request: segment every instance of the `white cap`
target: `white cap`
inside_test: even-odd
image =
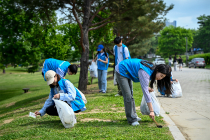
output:
[[[48,85],[52,84],[54,81],[54,76],[57,74],[52,70],[50,70],[45,73],[45,78],[47,82]]]

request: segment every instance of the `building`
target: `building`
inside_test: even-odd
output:
[[[176,20],[175,20],[172,22],[167,21],[165,22],[166,26],[173,25],[175,28],[176,26]]]

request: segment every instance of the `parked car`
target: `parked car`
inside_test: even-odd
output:
[[[197,67],[202,68],[200,67],[204,68],[206,66],[204,58],[193,58],[188,64],[188,66],[189,68],[194,67],[195,68]]]
[[[165,60],[162,58],[156,58],[154,62],[153,60],[153,63],[154,65],[165,64]]]

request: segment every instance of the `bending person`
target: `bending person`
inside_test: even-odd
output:
[[[171,91],[171,84],[170,79],[171,75],[171,71],[170,67],[164,64],[162,64],[155,66],[150,62],[144,61],[146,60],[136,59],[127,59],[123,61],[122,61],[117,65],[115,67],[116,73],[117,71],[116,76],[120,86],[124,100],[125,111],[128,123],[134,126],[139,125],[138,121],[142,120],[137,116],[136,112],[134,99],[133,96],[133,92],[132,81],[136,82],[140,82],[144,96],[150,111],[150,115],[149,116],[154,120],[155,115],[154,112],[151,101],[151,97],[149,91],[153,91],[153,84],[157,79],[157,86],[161,91],[164,85],[165,85],[166,89],[170,95]]]
[[[60,77],[60,78],[64,78],[65,80],[65,76],[67,72],[70,75],[76,74],[77,72],[77,66],[75,65],[71,65],[68,61],[64,61],[51,58],[48,59],[47,58],[43,64],[42,73],[42,74],[46,82],[45,75],[45,73],[50,70],[52,70],[57,73]]]
[[[51,90],[49,96],[49,97],[45,102],[44,106],[43,107],[40,111],[36,111],[35,113],[36,117],[38,115],[43,116],[46,112],[48,115],[57,116],[58,116],[57,110],[54,101],[53,102],[52,98],[58,99],[64,101],[72,108],[75,113],[77,113],[81,111],[85,111],[86,109],[84,102],[83,102],[81,94],[79,92],[69,80],[60,78],[60,76],[53,71],[51,70],[50,70],[46,72],[45,77],[47,81],[47,84],[50,86]]]

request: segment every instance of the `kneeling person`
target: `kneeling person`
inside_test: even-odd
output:
[[[52,98],[57,99],[64,101],[72,108],[75,113],[77,113],[81,111],[85,111],[86,110],[85,103],[83,102],[81,94],[79,92],[69,80],[60,78],[60,76],[53,71],[51,70],[50,70],[46,72],[45,77],[46,80],[51,89],[49,96],[49,97],[45,102],[44,106],[43,107],[40,111],[36,111],[35,114],[36,115],[44,116],[46,112],[48,115],[57,116],[58,116],[57,109],[56,109],[54,101],[53,102]]]

